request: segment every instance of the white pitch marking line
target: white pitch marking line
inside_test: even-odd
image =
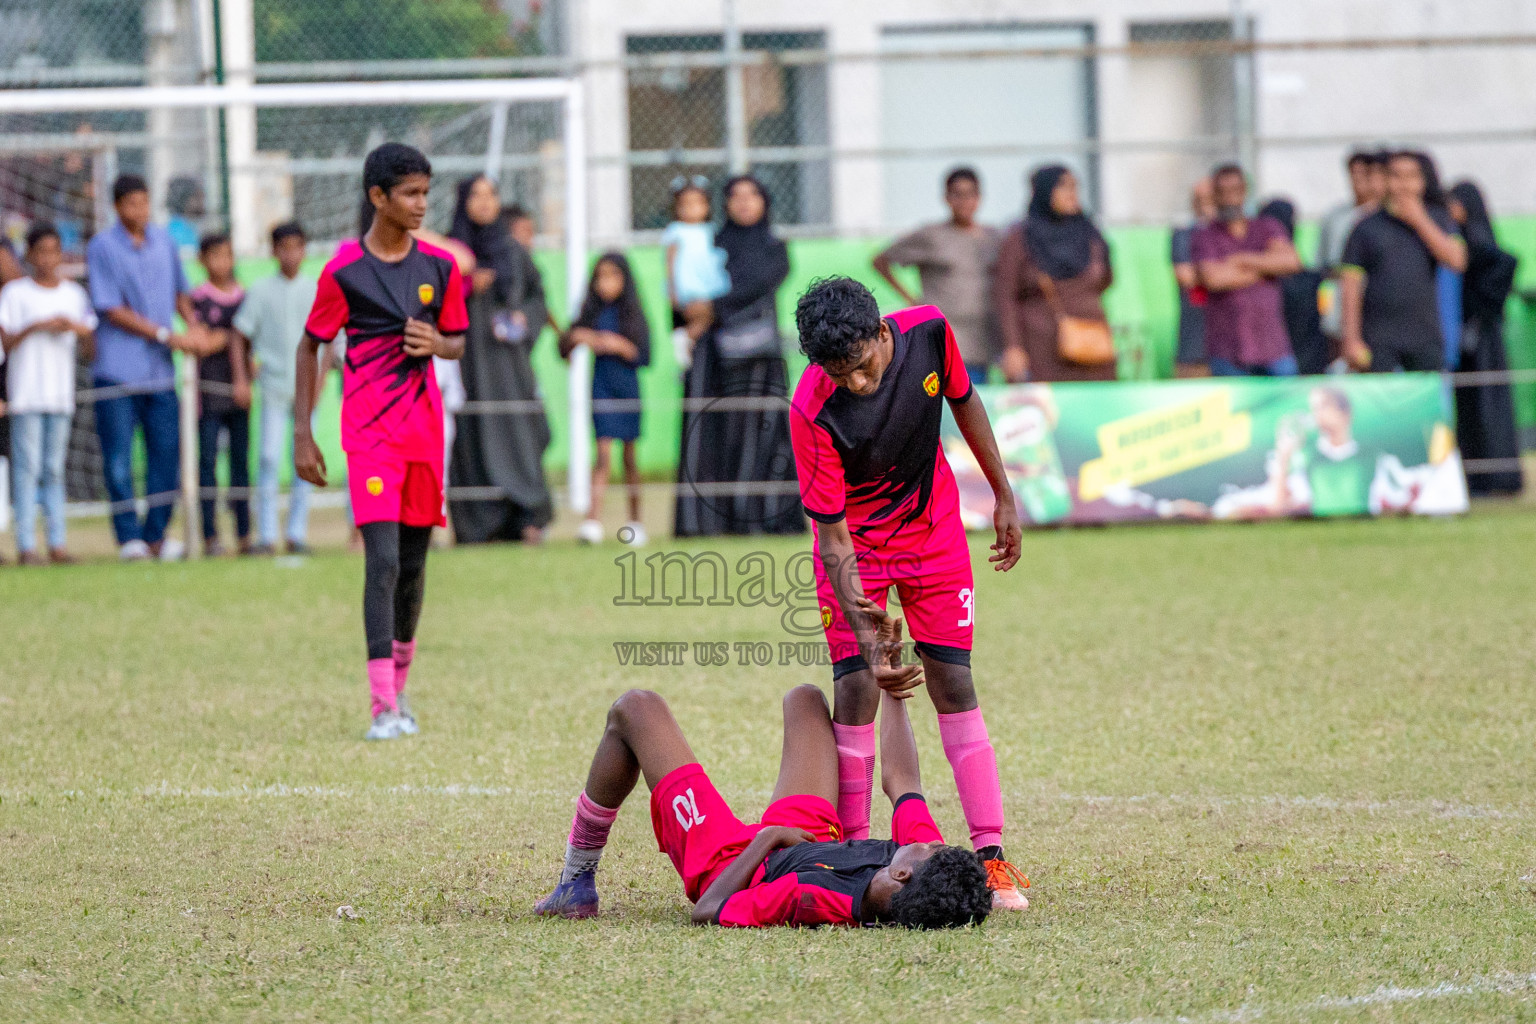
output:
[[[1353,996],[1323,996],[1304,1003],[1284,1005],[1245,1004],[1234,1010],[1213,1012],[1194,1016],[1158,1017],[1138,1017],[1117,1024],[1246,1024],[1272,1015],[1293,1017],[1322,1011],[1492,994],[1499,995],[1536,994],[1536,974],[1515,974],[1506,972],[1483,977],[1476,977],[1465,983],[1442,982],[1433,986],[1415,988],[1392,985],[1381,986],[1371,992]]]
[[[1467,819],[1526,819],[1532,815],[1531,808],[1476,805],[1433,799],[1401,800],[1342,799],[1328,796],[1153,794],[1089,794],[1022,792],[1013,791],[1005,794],[1010,801],[1025,804],[1043,802],[1095,806],[1155,807],[1161,805],[1199,809],[1242,809],[1267,808]],[[237,800],[257,798],[346,799],[396,795],[459,798],[464,797],[515,797],[524,799],[548,796],[569,796],[565,789],[516,787],[470,783],[436,785],[414,784],[349,786],[272,784],[267,786],[183,787],[163,781],[156,785],[122,789],[0,790],[0,799],[21,801],[29,798],[96,799],[123,798]],[[745,803],[767,794],[743,793]]]

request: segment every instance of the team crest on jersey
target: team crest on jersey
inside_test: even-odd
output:
[[[434,287],[430,284],[423,283],[418,288],[418,297],[423,304],[429,304],[432,300],[435,294]]]
[[[833,612],[831,607],[823,604],[820,608],[821,620],[824,629],[830,628],[833,618]]]
[[[939,390],[939,379],[936,372],[930,372],[923,381],[923,388],[926,394],[931,397],[936,396]]]
[[[376,497],[382,493],[384,486],[382,479],[378,476],[374,476],[367,479],[365,486],[369,494]]]

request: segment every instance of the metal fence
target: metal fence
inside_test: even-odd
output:
[[[613,244],[648,238],[668,220],[669,185],[678,175],[720,177],[750,167],[774,195],[776,221],[792,234],[868,236],[904,229],[940,213],[938,179],[955,163],[976,166],[986,185],[982,218],[1006,223],[1022,209],[1025,171],[1046,160],[1062,160],[1079,170],[1091,209],[1108,225],[1166,224],[1185,215],[1189,185],[1217,160],[1238,159],[1251,169],[1258,191],[1292,196],[1305,221],[1345,197],[1342,157],[1354,146],[1412,145],[1434,152],[1448,177],[1476,176],[1500,214],[1536,212],[1536,194],[1522,172],[1536,157],[1536,33],[1482,30],[1471,13],[1466,34],[1308,35],[1275,4],[1249,2],[1250,16],[1107,20],[1088,3],[1079,20],[961,22],[935,3],[931,21],[877,25],[854,45],[835,46],[848,11],[800,12],[793,30],[762,27],[757,4],[725,0],[693,30],[659,29],[638,4],[576,41],[564,38],[582,0],[253,0],[257,81],[581,75],[598,114],[589,125],[594,233]],[[0,9],[0,87],[212,81],[222,73],[216,44],[219,0],[14,0]],[[123,166],[171,167],[153,177],[158,199],[169,200],[170,179],[197,171],[193,150],[213,152],[218,123],[143,114],[69,122],[55,117],[0,125],[10,176],[79,196],[80,161],[51,168],[27,159],[60,150],[57,137],[92,132]],[[312,181],[296,179],[298,203],[329,205],[327,181],[368,137],[416,137],[451,159],[471,144],[448,124],[423,129],[414,117],[289,114],[263,118],[259,148],[308,160]],[[547,127],[538,112],[516,111],[506,128],[523,157],[508,172],[535,176]],[[40,200],[15,187],[0,203],[22,216]],[[219,169],[203,168],[203,192],[217,220]],[[514,180],[507,192],[519,200],[538,190],[537,181]]]
[[[616,36],[596,59],[591,41],[567,38],[572,0],[254,0],[256,80],[278,82],[569,75],[583,79],[593,114],[587,126],[592,235],[605,245],[649,242],[669,218],[670,184],[678,175],[722,176],[749,168],[766,181],[780,230],[797,237],[876,238],[941,216],[940,180],[957,163],[977,167],[986,187],[981,219],[1003,225],[1022,213],[1027,170],[1045,161],[1062,160],[1079,171],[1090,207],[1101,222],[1147,244],[1118,251],[1161,261],[1164,236],[1137,229],[1185,221],[1189,186],[1218,160],[1237,159],[1252,171],[1256,194],[1287,194],[1310,220],[1347,197],[1343,158],[1355,146],[1414,145],[1434,153],[1446,178],[1479,179],[1499,216],[1536,214],[1528,168],[1536,163],[1536,33],[1482,27],[1468,11],[1461,33],[1322,36],[1268,4],[1251,16],[1122,19],[1110,30],[1089,3],[1076,20],[960,22],[937,2],[930,21],[877,26],[844,43],[845,10],[802,11],[791,28],[762,23],[755,4],[726,0],[695,29],[659,28],[625,9],[600,31]],[[254,152],[238,167],[225,160],[224,123],[216,112],[159,110],[0,115],[0,232],[16,243],[33,220],[52,219],[77,259],[87,239],[110,222],[109,182],[121,170],[146,174],[160,215],[189,247],[201,231],[226,225],[231,176],[255,180],[256,220],[265,225],[297,215],[321,244],[355,232],[360,157],[385,137],[417,143],[451,177],[487,168],[498,173],[504,200],[529,207],[557,245],[563,170],[558,115],[551,106],[442,105],[289,108],[258,111]],[[0,89],[219,81],[218,0],[11,0],[0,7]],[[101,498],[100,465],[86,404],[76,422],[70,496]],[[1145,349],[1150,328],[1140,307],[1115,325],[1130,348]],[[1172,289],[1162,274],[1123,280],[1122,288],[1157,290],[1165,306]],[[438,189],[429,223],[446,228],[452,190]]]

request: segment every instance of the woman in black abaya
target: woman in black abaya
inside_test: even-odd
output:
[[[536,401],[541,397],[529,355],[547,317],[541,284],[528,254],[510,236],[495,184],[482,174],[460,181],[451,236],[472,250],[477,263],[467,301],[469,324],[461,371],[467,402]],[[551,438],[544,410],[481,414],[471,411],[459,415],[449,476],[453,488],[482,489],[474,500],[450,500],[450,514],[458,544],[515,539],[537,544],[554,511],[541,460]]]
[[[744,355],[734,350],[730,338],[753,334],[754,326],[777,333],[776,294],[789,274],[788,248],[770,230],[770,196],[757,178],[742,176],[728,180],[724,190],[727,220],[716,236],[716,243],[725,253],[730,292],[708,304],[713,324],[699,340],[685,378],[685,398],[696,405],[684,411],[674,528],[677,536],[803,532],[805,526],[795,482],[796,476],[789,432],[787,367],[780,348]],[[763,400],[763,408],[731,408],[736,399]],[[718,411],[707,407],[712,401],[721,403]],[[733,493],[732,484],[748,485]]]
[[[1509,368],[1503,333],[1504,306],[1512,287],[1518,261],[1497,245],[1485,199],[1476,184],[1464,180],[1450,190],[1448,205],[1454,218],[1460,223],[1467,247],[1468,261],[1462,284],[1462,338],[1458,370],[1462,372],[1504,371]],[[1511,388],[1508,383],[1456,389],[1459,446],[1464,460],[1511,460],[1510,469],[1466,472],[1470,491],[1475,494],[1514,494],[1522,490],[1523,478],[1517,463],[1519,452]]]

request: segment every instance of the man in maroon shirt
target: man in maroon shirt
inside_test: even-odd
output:
[[[1205,312],[1205,332],[1209,367],[1214,376],[1268,375],[1293,376],[1298,370],[1285,323],[1279,279],[1301,270],[1300,260],[1282,225],[1268,217],[1247,218],[1245,211],[1247,185],[1243,170],[1236,164],[1225,164],[1213,171],[1212,182],[1218,217],[1197,229],[1190,244],[1199,279],[1209,296]]]
[[[881,786],[893,804],[891,840],[845,840],[834,804],[839,788],[837,751],[828,704],[818,687],[802,684],[784,698],[784,741],[778,780],[760,822],[746,824],[737,818],[698,762],[665,701],[655,693],[631,689],[613,704],[573,819],[560,884],[534,908],[539,915],[582,919],[599,913],[595,871],[620,807],[643,773],[649,788],[652,826],[661,850],[668,854],[694,907],[692,923],[740,927],[895,924],[915,928],[956,927],[983,921],[993,907],[987,873],[976,853],[945,844],[922,795],[916,746],[903,703],[906,695],[881,695]],[[866,599],[862,607],[879,624],[880,652],[887,657],[900,649],[900,620],[887,620],[878,605]]]

